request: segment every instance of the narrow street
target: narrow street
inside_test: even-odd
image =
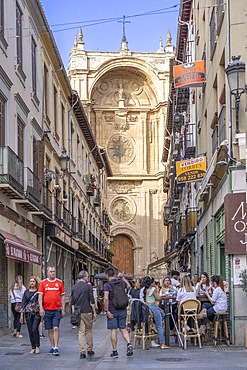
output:
[[[198,369],[202,370],[227,369],[246,369],[247,351],[244,347],[231,347],[227,348],[224,344],[218,344],[216,350],[209,344],[204,344],[202,350],[189,344],[186,351],[173,344],[171,345],[171,349],[163,351],[158,348],[152,348],[143,352],[139,344],[134,352],[133,357],[127,357],[125,344],[120,336],[118,348],[119,356],[118,360],[109,358],[111,351],[109,333],[106,329],[106,320],[104,315],[98,315],[96,323],[94,325],[94,344],[95,356],[91,359],[79,360],[77,330],[71,327],[68,316],[62,321],[61,328],[61,333],[59,349],[61,354],[59,357],[49,356],[46,354],[50,348],[47,336],[41,340],[41,352],[38,356],[29,354],[30,348],[29,339],[25,324],[22,329],[23,338],[19,339],[12,337],[11,333],[0,337],[0,367],[2,370],[9,369],[26,369],[39,370],[50,369],[54,370],[59,369],[95,369],[100,370],[165,369]]]

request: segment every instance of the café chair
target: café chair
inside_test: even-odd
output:
[[[142,342],[142,348],[144,351],[148,345],[149,349],[152,345],[152,341],[158,339],[157,330],[154,321],[153,314],[149,308],[145,303],[137,299],[132,301],[131,306],[131,312],[130,316],[131,320],[131,325],[133,332],[134,339],[133,342],[133,347],[136,348],[136,344]]]
[[[224,312],[222,313],[215,313],[214,318],[214,329],[213,346],[216,347],[217,343],[218,340],[223,341],[225,341],[228,346],[230,345],[230,343],[228,331],[227,318],[229,314],[228,312]],[[224,332],[224,336],[222,336],[222,331]],[[218,335],[220,332],[220,337],[218,337]]]
[[[202,348],[201,341],[200,333],[199,329],[197,316],[199,313],[201,309],[201,302],[196,299],[189,299],[184,301],[179,305],[178,314],[178,327],[179,333],[184,339],[184,344],[183,348],[187,350],[187,339],[193,338],[194,345],[196,346],[196,339],[198,340],[199,348]],[[192,331],[188,331],[187,327],[189,324],[191,328],[192,326]]]

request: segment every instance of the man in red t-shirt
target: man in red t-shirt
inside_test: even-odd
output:
[[[51,345],[51,350],[46,354],[50,354],[58,356],[60,354],[58,350],[59,334],[59,330],[60,318],[64,317],[65,311],[65,295],[64,286],[62,281],[56,278],[56,271],[55,267],[47,267],[47,278],[40,283],[38,291],[39,295],[39,299],[40,313],[41,317],[44,317],[45,328],[48,332]]]

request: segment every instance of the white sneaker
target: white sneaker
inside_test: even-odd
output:
[[[159,347],[159,343],[158,345],[153,339],[151,342],[151,346],[154,347]]]

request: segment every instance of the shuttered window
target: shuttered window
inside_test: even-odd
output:
[[[0,94],[0,147],[4,147],[5,145],[5,119],[6,121],[5,114],[5,110],[6,102],[2,96]]]
[[[36,57],[37,49],[36,51],[37,47],[36,44],[33,38],[32,37],[31,44],[31,50],[32,68],[32,91],[34,95],[37,95],[37,61]]]
[[[17,61],[17,65],[18,65],[22,68],[23,61],[22,42],[22,12],[18,4],[16,6],[16,45]]]
[[[24,160],[24,125],[20,118],[18,117],[17,121],[18,131],[18,156],[23,162]]]

